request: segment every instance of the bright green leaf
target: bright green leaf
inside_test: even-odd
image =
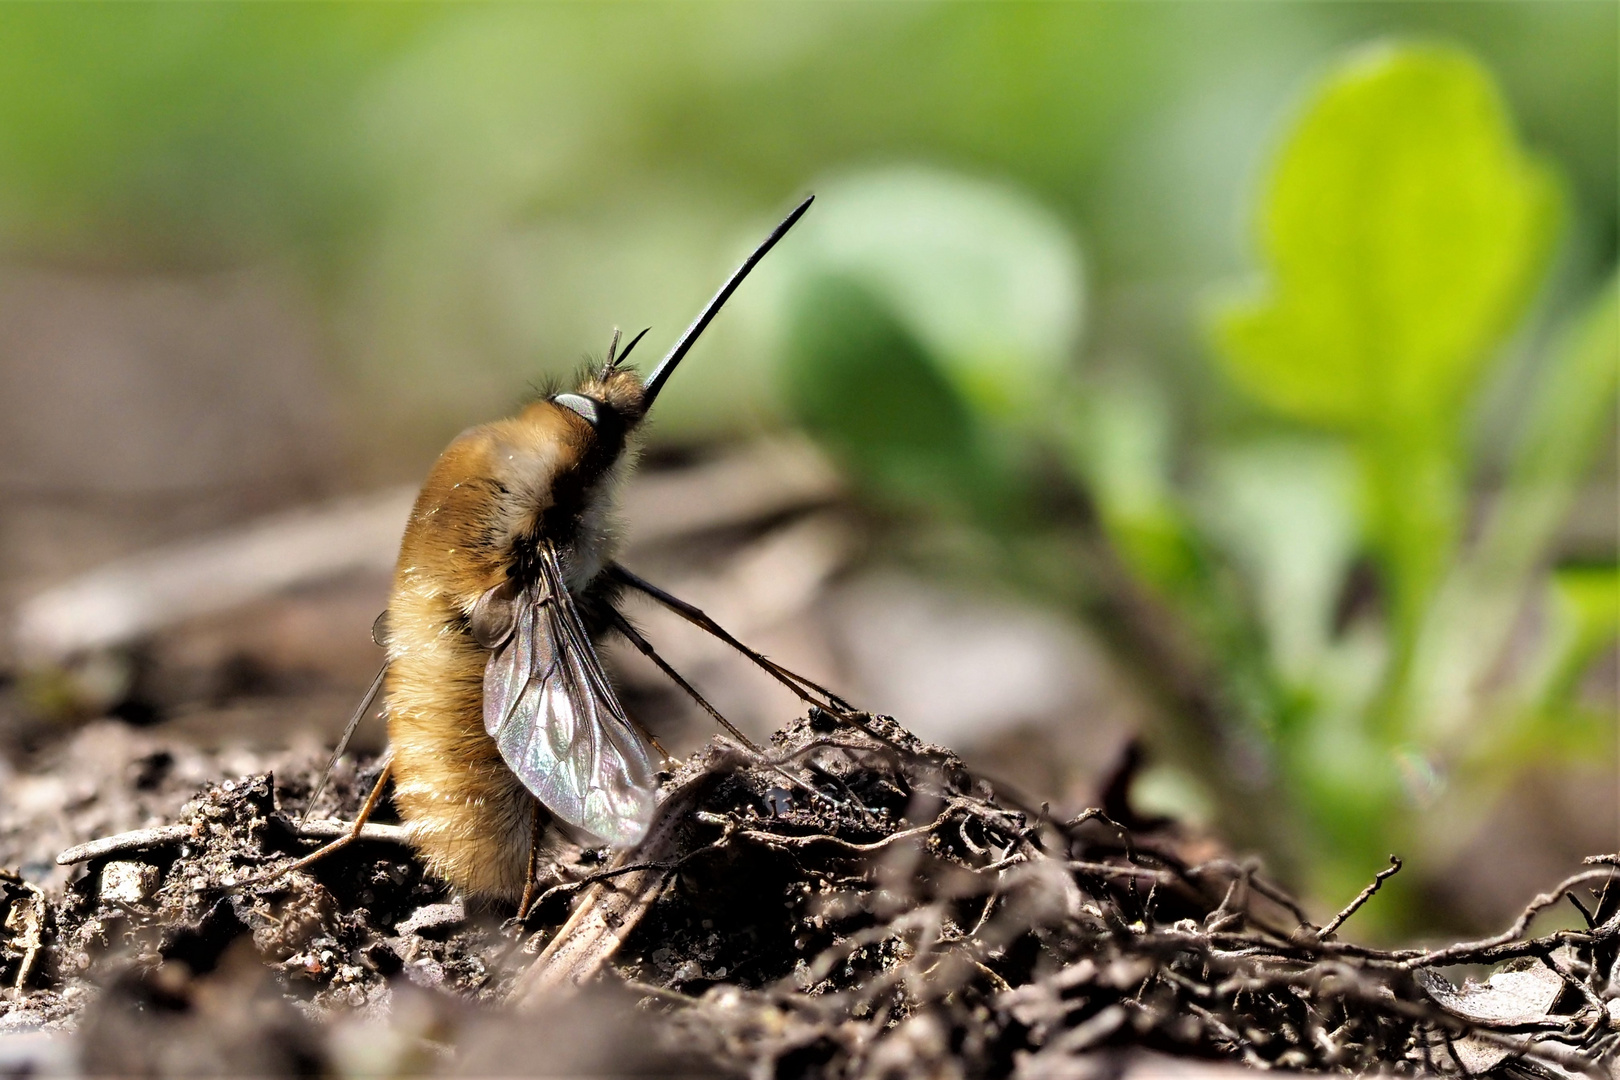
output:
[[[1394,428],[1405,432],[1403,441],[1448,436],[1489,352],[1521,316],[1541,274],[1556,218],[1557,193],[1548,173],[1520,148],[1498,91],[1487,73],[1464,52],[1441,47],[1382,47],[1338,68],[1321,85],[1283,147],[1271,174],[1258,231],[1268,277],[1260,295],[1228,304],[1218,323],[1219,341],[1231,375],[1262,401],[1296,420],[1354,430]]]
[[[993,484],[980,477],[979,438],[970,416],[909,335],[869,293],[844,277],[807,277],[796,284],[787,329],[782,374],[787,397],[804,426],[832,450],[873,493],[900,503],[959,512]]]
[[[912,340],[944,381],[977,413],[993,419],[1018,419],[1045,407],[1051,381],[1068,366],[1081,326],[1083,287],[1079,255],[1061,222],[1005,186],[910,167],[855,175],[819,186],[817,205],[781,256],[779,270],[789,282],[789,301],[819,280],[834,278],[857,284]]]

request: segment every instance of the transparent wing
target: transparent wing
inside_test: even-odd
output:
[[[655,767],[645,742],[630,723],[607,678],[567,590],[555,552],[547,544],[541,552],[539,581],[515,595],[512,626],[491,654],[485,669],[483,711],[486,730],[496,741],[503,760],[548,809],[560,819],[615,847],[631,847],[645,835],[652,816],[656,788]]]

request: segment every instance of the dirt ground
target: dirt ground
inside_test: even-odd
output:
[[[995,790],[947,750],[920,742],[888,718],[811,712],[775,734],[765,760],[716,738],[665,780],[663,807],[646,844],[626,857],[577,850],[553,868],[530,914],[465,904],[426,875],[386,820],[360,843],[298,873],[282,871],[315,844],[296,825],[322,763],[311,754],[204,751],[111,721],[90,726],[56,750],[50,766],[10,780],[0,840],[0,893],[0,1074],[239,1075],[731,1074],[757,1076],[1196,1076],[1221,1063],[1303,1070],[1511,1076],[1620,1075],[1620,869],[1609,855],[1552,889],[1505,934],[1444,949],[1379,951],[1339,941],[1335,925],[1316,927],[1251,864],[1234,862],[1170,825],[1133,831],[1095,811],[1064,822]],[[348,820],[375,776],[374,765],[342,765],[309,818]],[[1587,929],[1530,934],[1541,909],[1578,906]],[[46,872],[39,851],[115,837]]]

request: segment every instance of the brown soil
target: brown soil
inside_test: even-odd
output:
[[[921,743],[887,718],[856,715],[849,724],[817,711],[777,733],[768,765],[717,739],[666,781],[669,813],[656,844],[617,863],[588,850],[555,867],[525,924],[505,910],[465,905],[426,875],[403,844],[367,840],[297,873],[278,872],[314,845],[295,831],[319,765],[293,755],[210,755],[103,724],[58,751],[56,780],[0,805],[0,863],[28,871],[0,876],[0,1072],[62,1068],[121,1075],[434,1073],[721,1073],[760,1076],[1120,1076],[1146,1053],[1297,1069],[1551,1076],[1613,1069],[1620,1036],[1620,895],[1612,856],[1553,890],[1506,935],[1440,950],[1381,951],[1354,946],[1315,926],[1250,864],[1194,858],[1173,826],[1132,833],[1096,811],[1059,822],[976,779],[951,752]],[[39,863],[41,842],[70,843],[158,825],[176,825],[51,877]],[[340,768],[314,816],[352,816],[375,772]],[[1570,897],[1587,917],[1587,929],[1527,938],[1532,915]],[[540,993],[585,974],[583,990]]]

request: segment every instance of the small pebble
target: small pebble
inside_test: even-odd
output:
[[[449,902],[426,905],[418,909],[407,918],[396,925],[396,932],[401,935],[419,934],[427,930],[457,925],[465,920],[465,911],[460,898]]]
[[[109,861],[101,870],[99,894],[104,902],[132,904],[138,903],[151,895],[158,883],[160,874],[157,867],[145,863],[133,861]]]
[[[438,986],[443,983],[445,975],[442,965],[433,959],[424,957],[407,966],[404,970],[409,980],[417,985],[430,988]]]

